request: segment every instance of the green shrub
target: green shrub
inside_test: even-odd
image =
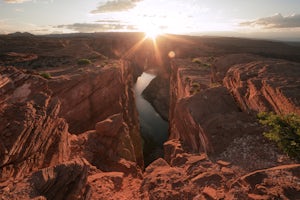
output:
[[[193,82],[191,85],[190,91],[189,91],[191,96],[192,95],[193,95],[200,92],[201,91],[200,88],[200,84],[196,82]]]
[[[210,68],[211,66],[211,65],[207,63],[204,63],[200,66],[206,68]]]
[[[43,78],[50,79],[51,78],[51,74],[46,72],[42,72],[41,74],[40,72],[40,76],[45,77]]]
[[[88,65],[92,63],[91,60],[87,59],[79,59],[77,62],[78,65]]]
[[[271,129],[267,132],[264,132],[264,136],[273,141],[277,143],[278,147],[281,149],[291,157],[295,158],[300,161],[300,118],[298,115],[294,114],[283,115],[283,116],[272,113],[273,112],[269,113],[262,112],[258,114],[258,116],[259,122],[264,125],[266,125]]]
[[[212,56],[211,55],[208,59],[208,62],[210,62],[214,61],[215,58]]]
[[[196,82],[193,82],[191,85],[191,87],[196,88],[200,88],[200,84]]]
[[[196,58],[192,59],[193,64],[194,63],[196,63],[200,66],[199,67],[203,68],[207,68],[207,69],[211,67],[212,66],[208,63],[206,63],[202,62],[200,58]]]
[[[190,92],[190,95],[193,95],[199,93],[201,91],[200,88],[191,88],[189,92]]]
[[[193,63],[202,64],[202,62],[199,58],[196,58],[192,59],[192,61]]]
[[[214,82],[210,84],[210,87],[213,88],[223,86],[218,82]]]

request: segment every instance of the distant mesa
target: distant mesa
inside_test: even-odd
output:
[[[19,37],[33,37],[34,35],[28,32],[14,32],[16,33],[12,33],[8,34],[8,36]]]

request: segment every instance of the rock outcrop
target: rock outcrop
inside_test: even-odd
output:
[[[171,99],[170,122],[170,139],[179,139],[187,149],[193,152],[207,152],[211,159],[225,159],[247,170],[254,170],[278,165],[279,157],[284,157],[275,146],[262,137],[263,127],[259,125],[255,117],[246,113],[241,111],[235,100],[230,93],[225,87],[211,85],[210,80],[210,69],[204,66],[182,60],[175,60],[173,63],[173,73],[171,79]],[[284,162],[289,162],[288,159]]]
[[[299,170],[300,164],[283,165],[273,168],[256,171],[248,174],[244,172],[239,168],[231,163],[220,160],[213,162],[204,154],[193,154],[185,152],[182,148],[178,140],[170,140],[165,144],[166,156],[172,159],[167,162],[161,158],[150,164],[146,169],[144,175],[144,179],[141,185],[141,199],[218,199],[271,199],[275,198],[286,199],[292,199],[298,197],[300,193],[299,180]]]
[[[213,82],[217,82],[222,83],[224,78],[225,77],[227,72],[232,66],[236,64],[240,64],[247,63],[259,60],[265,59],[267,59],[260,56],[249,54],[227,54],[225,55],[214,57],[211,58],[211,62],[212,80]]]
[[[105,68],[92,68],[88,66],[80,69],[85,78],[95,79],[95,85],[100,84],[100,89],[88,90],[93,85],[85,84],[87,91],[83,90],[82,99],[77,99],[79,84],[72,87],[67,84],[61,85],[62,81],[74,83],[78,80],[77,69],[70,68],[65,71],[57,71],[47,80],[38,74],[10,67],[0,67],[0,114],[1,118],[0,129],[1,134],[0,157],[0,196],[6,199],[61,199],[108,198],[111,194],[111,187],[106,184],[107,192],[102,195],[97,195],[98,191],[105,190],[97,185],[104,183],[108,180],[116,181],[116,191],[121,190],[123,178],[139,182],[143,165],[143,159],[141,141],[139,133],[139,127],[132,89],[133,79],[133,69],[129,67],[129,63],[124,61],[114,66],[110,65]],[[61,106],[66,107],[76,114],[76,107],[83,101],[106,102],[101,100],[107,97],[113,105],[105,104],[97,106],[104,111],[95,109],[96,114],[101,115],[96,120],[91,130],[78,134],[69,134],[67,121],[63,118],[65,113]],[[93,115],[89,106],[77,110],[83,122],[89,114]],[[115,76],[110,82],[105,82],[103,74],[107,76]],[[73,98],[68,98],[58,91],[63,91],[71,93]],[[124,183],[124,188],[131,188]],[[87,83],[93,82],[86,79]],[[105,84],[109,85],[105,90]],[[67,86],[66,90],[61,88]]]
[[[62,103],[62,108],[60,112],[60,116],[66,119],[69,124],[69,132],[75,134],[79,134],[88,131],[85,136],[81,136],[78,138],[85,138],[84,141],[90,141],[96,145],[99,145],[97,149],[101,149],[109,158],[113,151],[120,156],[129,160],[136,162],[143,168],[143,159],[141,142],[141,138],[139,132],[139,125],[133,91],[134,68],[130,66],[130,63],[125,61],[111,61],[104,67],[95,67],[95,66],[78,69],[75,68],[60,75],[62,72],[56,72],[52,71],[51,74],[58,75],[49,80],[49,88],[53,91],[53,95],[59,98]],[[114,115],[119,115],[113,121],[110,117]],[[102,141],[96,143],[95,137]],[[97,130],[91,132],[88,130]]]
[[[44,79],[38,76],[25,73],[12,67],[0,67],[0,117],[1,121],[0,126],[0,162],[1,172],[0,176],[2,180],[12,177],[17,177],[24,176],[27,172],[49,166],[55,165],[68,159],[69,151],[68,144],[68,126],[64,120],[58,117],[60,106],[60,101],[56,98],[52,98],[51,92],[48,88],[47,83]]]
[[[31,182],[33,186],[32,190],[34,191],[33,194],[35,196],[43,196],[49,200],[53,199],[57,200],[70,199],[81,199],[85,194],[85,187],[87,182],[87,178],[89,167],[83,160],[75,160],[67,162],[51,167],[45,168],[32,174],[30,178],[30,182]]]
[[[254,112],[269,111],[273,111],[279,114],[284,114],[293,113],[300,114],[300,105],[299,101],[300,95],[300,87],[299,89],[300,81],[299,79],[300,67],[299,63],[288,62],[283,60],[269,60],[267,61],[257,61],[233,66],[228,72],[224,80],[224,84],[232,93],[239,105],[241,109],[247,112],[256,111]]]

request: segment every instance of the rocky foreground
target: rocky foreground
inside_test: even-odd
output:
[[[224,41],[220,40],[215,45],[211,39],[195,44],[201,48],[196,51],[189,50],[191,43],[185,46],[161,50],[165,53],[173,49],[178,56],[174,59],[164,58],[164,63],[171,62],[148,87],[144,95],[169,122],[170,128],[169,140],[164,144],[164,158],[157,159],[148,166],[144,166],[139,125],[133,91],[133,84],[141,70],[140,66],[141,58],[107,59],[117,55],[120,49],[110,49],[109,55],[102,56],[102,50],[96,51],[98,43],[92,43],[96,38],[55,39],[51,42],[47,39],[29,38],[37,44],[31,49],[23,49],[17,44],[22,42],[13,38],[8,41],[0,40],[11,52],[0,49],[1,56],[0,79],[0,199],[151,199],[294,199],[300,199],[300,164],[283,153],[277,146],[262,135],[266,128],[258,123],[256,113],[263,111],[272,111],[279,114],[295,113],[300,114],[300,79],[300,63],[274,50],[266,50],[268,58],[248,51],[255,51],[252,42],[246,53],[236,53],[234,49],[224,46]],[[83,56],[96,57],[94,63],[78,67],[74,62]],[[78,41],[86,41],[83,55],[78,48]],[[49,55],[63,55],[67,57],[56,60],[49,59]],[[53,62],[56,67],[44,67]],[[186,58],[194,54],[198,56],[192,59]],[[265,42],[273,47],[278,44]],[[7,45],[13,41],[16,47]],[[33,69],[40,64],[43,68]],[[38,47],[42,49],[41,53],[37,53]],[[291,49],[283,45],[289,53]],[[213,56],[214,48],[219,48]],[[47,77],[43,71],[52,75]],[[281,56],[287,59],[275,59]]]

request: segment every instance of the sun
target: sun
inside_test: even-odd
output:
[[[154,31],[148,31],[146,32],[145,33],[145,37],[148,39],[156,40],[156,37],[160,34]]]
[[[145,38],[148,39],[156,40],[156,39],[158,36],[163,34],[161,30],[159,28],[153,27],[148,27],[146,28],[145,28],[143,32],[145,33]]]

